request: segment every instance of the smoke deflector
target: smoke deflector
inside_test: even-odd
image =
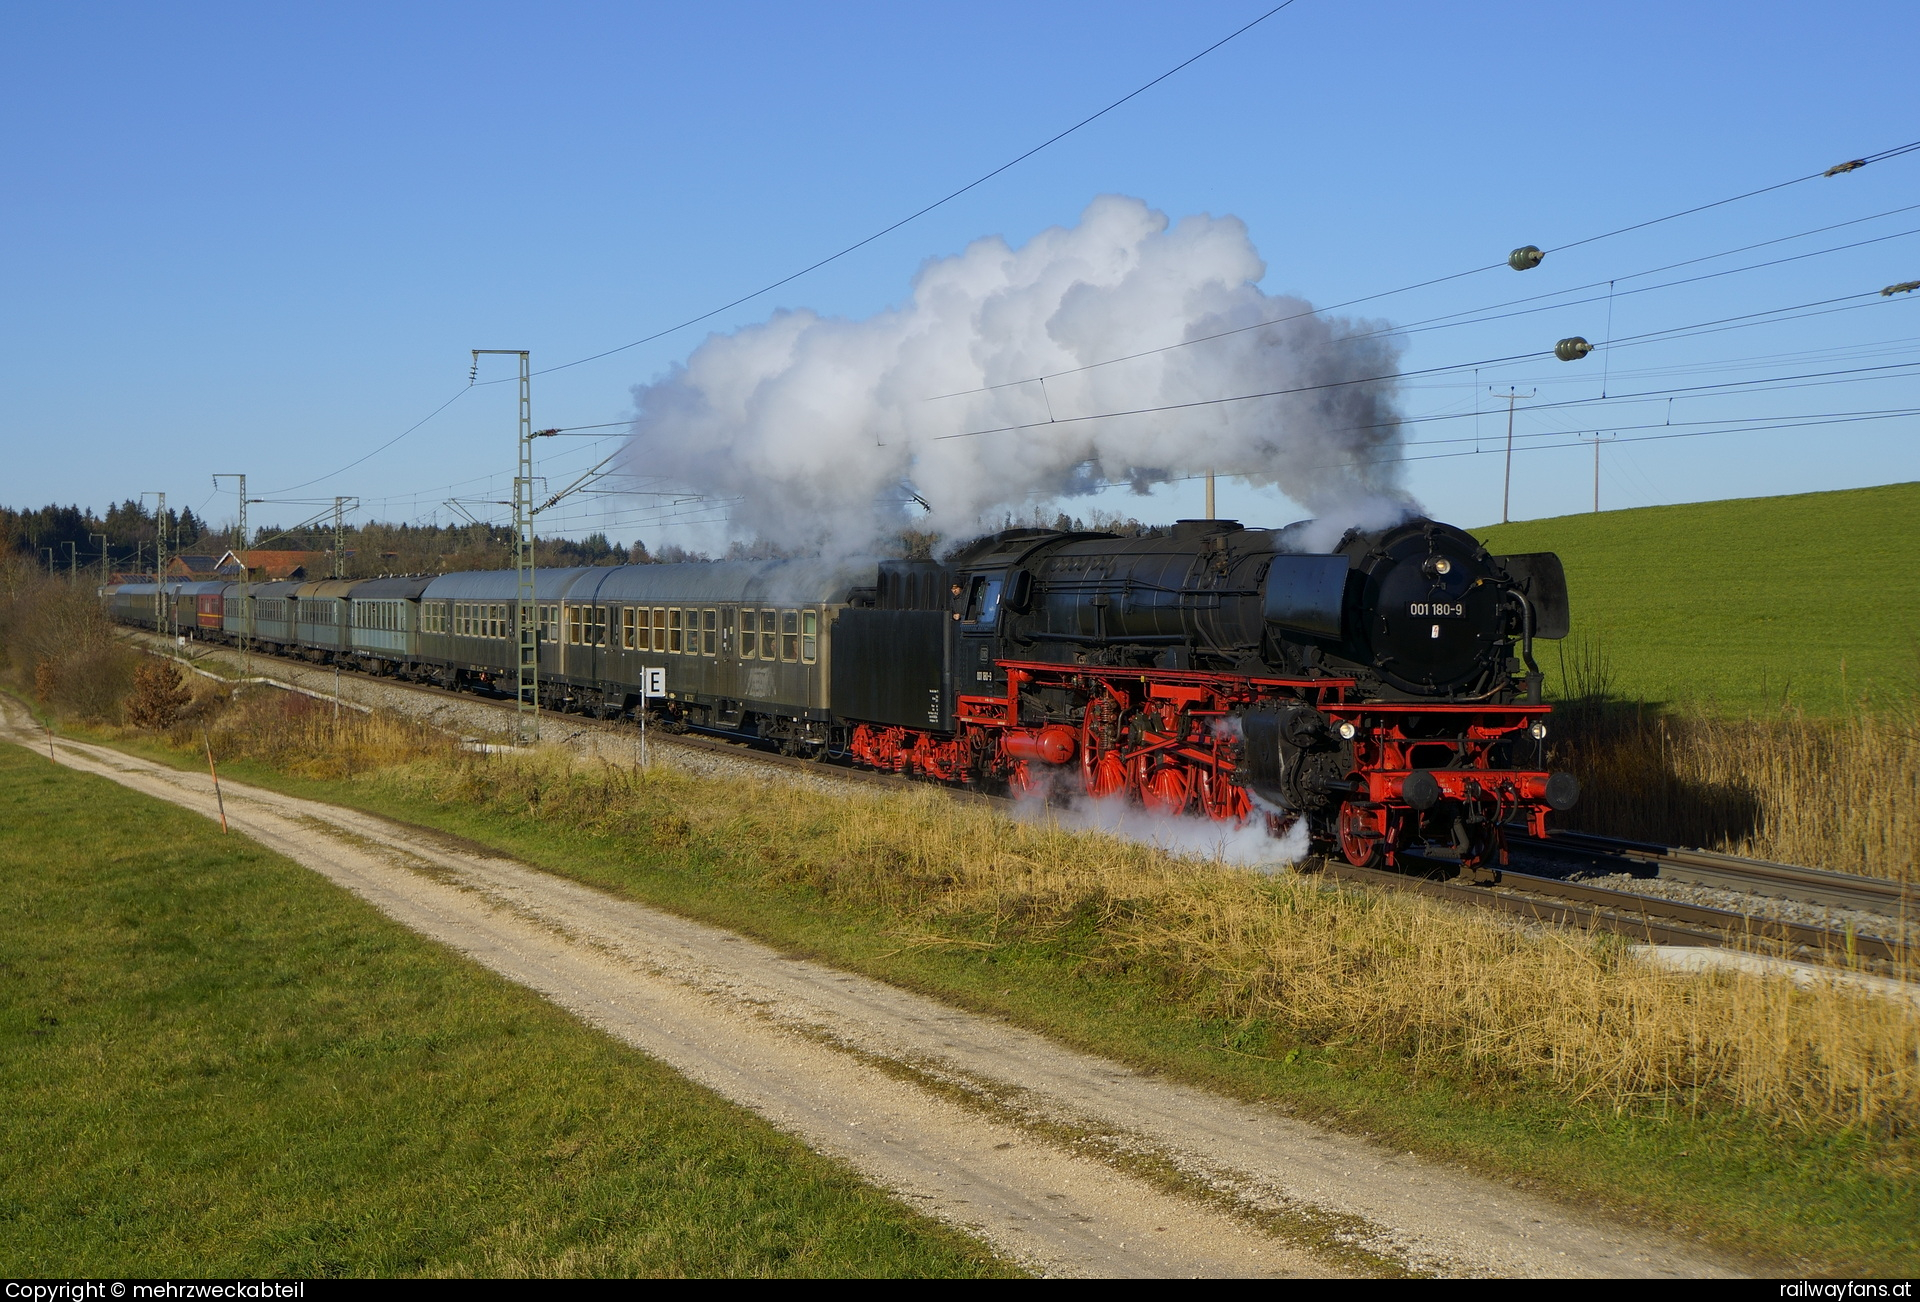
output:
[[[1349,561],[1345,555],[1278,555],[1273,560],[1266,580],[1264,614],[1266,621],[1296,632],[1335,639],[1342,637],[1342,612]]]

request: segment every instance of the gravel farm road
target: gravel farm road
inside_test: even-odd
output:
[[[584,886],[460,840],[336,806],[223,782],[232,829],[330,879],[401,923],[534,990],[592,1025],[762,1116],[917,1208],[977,1236],[1009,1259],[1043,1275],[1103,1277],[1322,1276],[1397,1271],[1454,1276],[1727,1276],[1739,1265],[1644,1230],[1612,1225],[1485,1179],[1063,1047],[1030,1032]],[[57,762],[214,817],[211,780],[99,746],[57,739]],[[4,738],[47,754],[48,739],[18,704],[4,699]]]

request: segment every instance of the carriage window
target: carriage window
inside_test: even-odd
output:
[[[631,650],[636,647],[636,637],[635,608],[625,606],[622,610],[620,644],[622,649]]]
[[[743,609],[739,611],[740,643],[740,656],[744,659],[757,658],[757,612],[752,609]]]
[[[581,642],[583,621],[581,608],[577,606],[570,606],[565,609],[565,639],[568,644],[577,645]]]
[[[717,652],[717,610],[707,608],[703,613],[702,654],[713,657]]]
[[[788,610],[782,613],[781,636],[781,659],[787,661],[797,661],[799,657],[799,632],[797,611]]]
[[[759,650],[760,658],[767,660],[775,660],[777,656],[777,611],[764,609],[760,613],[760,627]]]
[[[807,610],[801,613],[802,634],[801,639],[801,658],[804,663],[816,663],[817,657],[819,611]]]
[[[666,648],[667,611],[663,608],[653,608],[652,616],[651,635],[652,650],[656,652],[663,652]]]
[[[667,650],[671,653],[682,653],[683,647],[682,610],[670,607],[667,612],[668,620],[668,643]]]

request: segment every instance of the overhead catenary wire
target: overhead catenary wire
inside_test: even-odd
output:
[[[719,306],[631,342],[584,357],[531,372],[537,376],[568,369],[636,348],[697,324],[768,293],[835,262],[938,209],[1095,122],[1290,7],[1297,0],[1284,0],[1180,63],[1012,159],[900,219],[851,244],[792,273]],[[470,376],[470,383],[408,428],[355,461],[319,477],[274,492],[294,491],[333,478],[397,444],[457,401],[475,382]],[[487,385],[505,381],[486,381]]]
[[[1920,406],[1872,411],[1803,414],[1781,417],[1717,418],[1686,422],[1659,422],[1642,425],[1604,424],[1603,432],[1644,429],[1671,430],[1675,433],[1618,439],[1622,444],[1676,438],[1688,438],[1727,433],[1764,433],[1781,430],[1878,421],[1920,416]],[[1482,448],[1452,452],[1374,457],[1313,464],[1302,469],[1313,470],[1353,468],[1473,456],[1502,455],[1503,449]],[[1574,436],[1592,428],[1518,434],[1516,438],[1515,452],[1566,450],[1581,446],[1576,443],[1544,444],[1536,440]],[[1087,486],[1095,490],[1131,486],[1128,479],[1097,480]],[[1158,483],[1189,483],[1204,478],[1202,473],[1166,477]],[[1413,442],[1405,446],[1433,446],[1473,440],[1464,438]],[[1228,478],[1247,478],[1259,472],[1240,470],[1215,472]],[[1691,429],[1698,424],[1719,428]],[[1766,420],[1779,423],[1758,424]]]
[[[710,310],[626,344],[533,372],[536,376],[568,369],[636,348],[705,321],[792,282],[841,259],[932,212],[1038,154],[1117,109],[1290,7],[1296,0],[1284,0],[1242,26],[1145,83],[1024,152],[902,218],[849,245],[794,272]]]
[[[1180,64],[1003,165],[870,236],[773,283],[729,303],[628,344],[532,373],[538,375],[570,368],[655,341],[778,288],[847,255],[964,194],[1119,107],[1290,6],[1294,0],[1285,0]],[[1920,150],[1920,140],[1880,151],[1826,169],[1556,246],[1557,251],[1579,247],[1793,186],[1818,177],[1831,177]],[[456,402],[467,390],[462,388],[424,417],[375,449],[332,472],[272,492],[296,491],[338,476],[396,445]],[[1323,307],[1317,311],[1334,311],[1383,298],[1460,279],[1505,265],[1497,262]],[[1139,353],[1091,365],[1103,365],[1147,354]],[[1206,340],[1198,339],[1166,347],[1180,347]],[[1281,318],[1261,324],[1272,325],[1291,318]],[[1007,384],[1032,382],[1032,378]]]
[[[1389,297],[1506,266],[1503,260],[1488,265],[1403,287],[1289,314],[1192,338],[1116,356],[1098,361],[1010,380],[929,396],[925,401],[935,401],[1042,382],[1219,340],[1289,322],[1313,317]],[[1611,279],[1622,281],[1653,274],[1760,248],[1912,211],[1920,205],[1906,205],[1879,213],[1727,250],[1688,259],[1639,272],[1618,276]],[[1682,216],[1811,179],[1809,175],[1727,200],[1624,228],[1610,234],[1619,234],[1653,225]],[[1565,288],[1512,300],[1468,312],[1485,311],[1558,297],[1611,283],[1607,281],[1595,281],[1585,285]],[[1383,334],[1406,333],[1429,324],[1422,322],[1404,326],[1398,326],[1349,337],[1356,338]],[[1920,141],[1889,153],[1889,157],[1920,148]],[[1446,321],[1452,317],[1468,314],[1464,312],[1429,318],[1430,322]],[[1595,242],[1610,236],[1603,235],[1576,242],[1582,244]],[[1778,262],[1758,264],[1746,270],[1752,270],[1779,264]],[[1779,261],[1790,261],[1799,257],[1814,256],[1808,253]],[[1832,251],[1858,246],[1846,245]],[[1690,281],[1677,281],[1670,284],[1684,284]],[[1568,306],[1572,304],[1558,304],[1553,306]],[[1898,235],[1879,238],[1898,238]]]
[[[1438,374],[1545,358],[1554,355],[1551,349],[1370,376],[1168,404],[1013,424],[932,437],[931,442],[1024,431],[1054,425],[1155,414],[1315,392],[1370,383],[1384,383],[1411,376]],[[1875,290],[1781,308],[1733,316],[1688,326],[1670,328],[1622,338],[1609,344],[1609,348],[1627,347],[1691,335],[1801,318],[1785,315],[1809,309],[1828,309],[1824,311],[1804,311],[1805,316],[1852,309],[1828,305],[1849,303],[1854,308],[1899,301],[1881,298]]]

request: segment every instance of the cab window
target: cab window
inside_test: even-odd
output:
[[[974,576],[970,582],[964,618],[968,623],[993,623],[997,618],[1003,580],[984,576]]]

